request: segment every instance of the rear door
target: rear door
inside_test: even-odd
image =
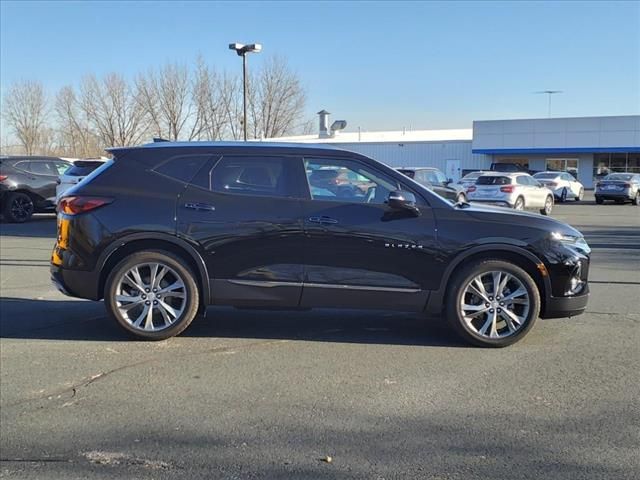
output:
[[[33,160],[29,162],[29,171],[33,176],[33,182],[32,187],[36,194],[49,201],[54,201],[55,195],[56,182],[58,178],[57,170],[55,165],[52,161],[40,160]]]
[[[302,211],[298,179],[303,175],[301,159],[297,157],[258,155],[224,155],[213,158],[196,176],[180,197],[177,204],[178,234],[199,245],[204,257],[211,281],[213,303],[240,306],[262,306],[295,307],[299,304],[303,277],[303,230],[301,216]]]

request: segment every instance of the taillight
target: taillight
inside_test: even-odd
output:
[[[626,188],[631,188],[631,184],[629,183],[624,183],[623,187]]]
[[[75,196],[70,196],[68,197],[64,197],[59,201],[58,208],[59,212],[69,215],[74,215],[88,212],[107,204],[111,203],[114,199],[103,197]]]
[[[467,188],[467,192],[472,192],[476,191],[477,187],[475,186],[470,186]]]
[[[550,185],[549,186],[555,189],[558,185],[556,182],[552,182],[548,184]]]
[[[514,189],[514,186],[512,185],[508,185],[510,186],[504,186],[500,187],[500,191],[504,193],[513,193]]]
[[[9,177],[6,175],[0,175],[0,182],[5,180]]]

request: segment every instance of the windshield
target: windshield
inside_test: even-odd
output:
[[[538,173],[534,175],[534,178],[539,179],[554,179],[558,177],[559,175],[559,173]]]
[[[481,172],[473,172],[466,175],[461,179],[464,180],[474,180],[480,177],[483,173]]]
[[[497,176],[480,176],[475,184],[480,185],[508,185],[511,183],[511,179],[509,177]]]
[[[604,180],[624,181],[628,181],[632,179],[632,174],[617,173],[615,174],[610,174],[605,177]]]

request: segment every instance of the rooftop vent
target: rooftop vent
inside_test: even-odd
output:
[[[331,138],[335,137],[338,132],[346,128],[347,124],[346,120],[336,120],[329,128],[329,121],[330,113],[324,109],[318,112],[319,118],[319,138]]]

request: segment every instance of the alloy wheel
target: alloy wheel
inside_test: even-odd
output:
[[[544,209],[543,213],[546,215],[548,215],[552,212],[553,206],[553,200],[551,196],[548,196],[545,201]]]
[[[187,291],[184,280],[174,269],[160,262],[153,262],[136,265],[129,269],[118,279],[115,290],[115,297],[116,307],[124,320],[134,329],[146,332],[155,332],[163,330],[174,324],[182,315],[187,305]]]
[[[505,338],[516,334],[526,323],[529,313],[531,302],[529,294],[522,281],[512,274],[505,271],[489,271],[473,277],[466,285],[460,298],[459,311],[468,329],[478,336],[491,339]]]
[[[33,213],[34,209],[33,203],[31,199],[25,195],[20,195],[13,199],[11,203],[10,209],[12,217],[17,221],[20,222],[27,220]]]

